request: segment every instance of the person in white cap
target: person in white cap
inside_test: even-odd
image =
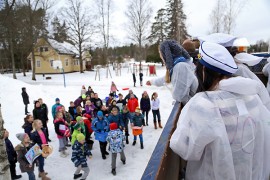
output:
[[[258,82],[247,78],[239,77],[232,77],[238,68],[229,52],[222,46],[214,43],[206,42],[202,42],[199,51],[201,56],[196,71],[199,83],[199,92],[186,104],[181,113],[178,122],[177,127],[170,140],[170,148],[184,159],[188,161],[186,171],[186,179],[193,180],[221,180],[225,179],[236,180],[250,179],[248,180],[265,180],[269,178],[269,172],[270,156],[269,152],[270,142],[270,113],[257,96],[258,90]]]

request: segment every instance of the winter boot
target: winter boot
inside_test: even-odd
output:
[[[38,177],[40,177],[41,179],[42,175],[41,177],[42,173],[42,172],[41,173],[40,171]],[[43,172],[44,173],[45,173],[45,175],[49,174],[46,172],[44,172]]]
[[[158,123],[154,122],[154,128],[157,129],[157,124]]]
[[[104,154],[102,154],[102,159],[106,160],[104,159],[106,159],[106,155]]]
[[[126,161],[125,160],[121,160],[124,165],[126,164]]]
[[[116,170],[114,169],[113,168],[111,172],[115,177],[116,174]]]
[[[109,152],[107,151],[105,151],[105,155],[109,155]]]
[[[82,175],[82,173],[78,173],[80,174],[74,174],[74,179],[77,179],[81,177]]]
[[[23,176],[19,175],[16,175],[16,174],[12,176],[12,180],[19,179]]]
[[[136,143],[136,140],[134,140],[132,144],[134,147]]]
[[[41,175],[41,179],[44,180],[52,180],[50,178],[46,176],[45,172],[41,172],[40,175]]]
[[[159,128],[163,128],[161,124],[161,121],[158,122]]]
[[[143,142],[139,143],[141,144],[141,149],[144,149]]]
[[[128,136],[126,136],[126,144],[129,144]]]
[[[146,126],[148,126],[148,120],[146,120]]]
[[[62,152],[61,150],[60,157],[66,158],[64,157],[67,157],[69,155],[64,149]]]

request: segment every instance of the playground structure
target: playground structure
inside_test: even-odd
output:
[[[95,81],[97,79],[97,75],[98,77],[100,82],[100,70],[101,66],[99,65],[97,66],[96,67]],[[112,79],[112,77],[111,73],[108,63],[106,66],[106,78],[108,78],[109,74]]]
[[[131,73],[135,73],[137,75],[140,70],[143,72],[144,70],[147,76],[150,75],[148,76],[155,75],[156,77],[156,68],[155,64],[153,65],[146,64],[142,64],[130,63],[128,67],[128,73],[131,72]]]

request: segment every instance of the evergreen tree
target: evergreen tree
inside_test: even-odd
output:
[[[51,23],[53,27],[53,39],[59,42],[68,41],[67,29],[65,21],[61,24],[61,23],[57,16],[56,16]]]
[[[183,5],[182,0],[167,0],[167,11],[168,23],[169,21],[167,28],[168,33],[168,37],[169,39],[173,39],[181,43],[189,36],[187,32],[186,25],[185,26],[186,17],[185,13],[183,11]]]
[[[162,9],[164,8],[158,10],[157,15],[155,18],[155,22],[152,24],[151,31],[151,35],[149,37],[150,42],[161,42],[165,40],[167,36],[166,21],[167,23],[166,9]]]

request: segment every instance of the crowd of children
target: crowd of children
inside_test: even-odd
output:
[[[158,117],[159,127],[162,128],[160,120],[159,109],[159,101],[157,97],[157,92],[152,95],[152,104],[146,90],[142,95],[140,104],[137,97],[131,89],[125,98],[121,93],[115,94],[118,90],[114,82],[112,82],[109,97],[102,101],[96,92],[89,86],[87,91],[84,85],[82,87],[80,95],[75,101],[71,101],[68,110],[61,104],[59,98],[55,98],[55,103],[52,107],[52,112],[54,127],[59,143],[58,149],[61,157],[64,158],[68,156],[67,148],[72,146],[72,152],[71,159],[77,169],[74,174],[74,179],[86,179],[90,171],[87,162],[87,157],[92,158],[91,150],[95,139],[99,142],[101,157],[105,160],[111,151],[111,174],[116,175],[116,163],[117,153],[120,153],[120,158],[123,164],[126,164],[126,157],[124,151],[125,143],[129,145],[129,122],[134,136],[132,145],[136,146],[137,137],[139,134],[140,142],[140,148],[144,149],[143,140],[143,127],[148,125],[148,115],[152,105],[155,128],[156,128],[156,114]],[[8,130],[5,137],[9,155],[11,175],[12,173],[12,179],[19,179],[22,175],[16,175],[15,166],[17,160],[20,165],[21,173],[26,172],[31,180],[35,180],[34,167],[37,163],[39,172],[38,176],[45,180],[50,179],[44,169],[45,159],[41,154],[31,165],[24,156],[33,145],[38,144],[41,150],[50,142],[47,123],[48,123],[48,110],[47,105],[43,103],[41,98],[35,102],[34,105],[33,115],[28,113],[24,119],[24,123],[22,127],[25,133],[20,133],[15,136],[22,142],[14,148],[12,144],[8,139]],[[85,174],[80,173],[81,169]],[[94,133],[94,137],[90,136]]]

